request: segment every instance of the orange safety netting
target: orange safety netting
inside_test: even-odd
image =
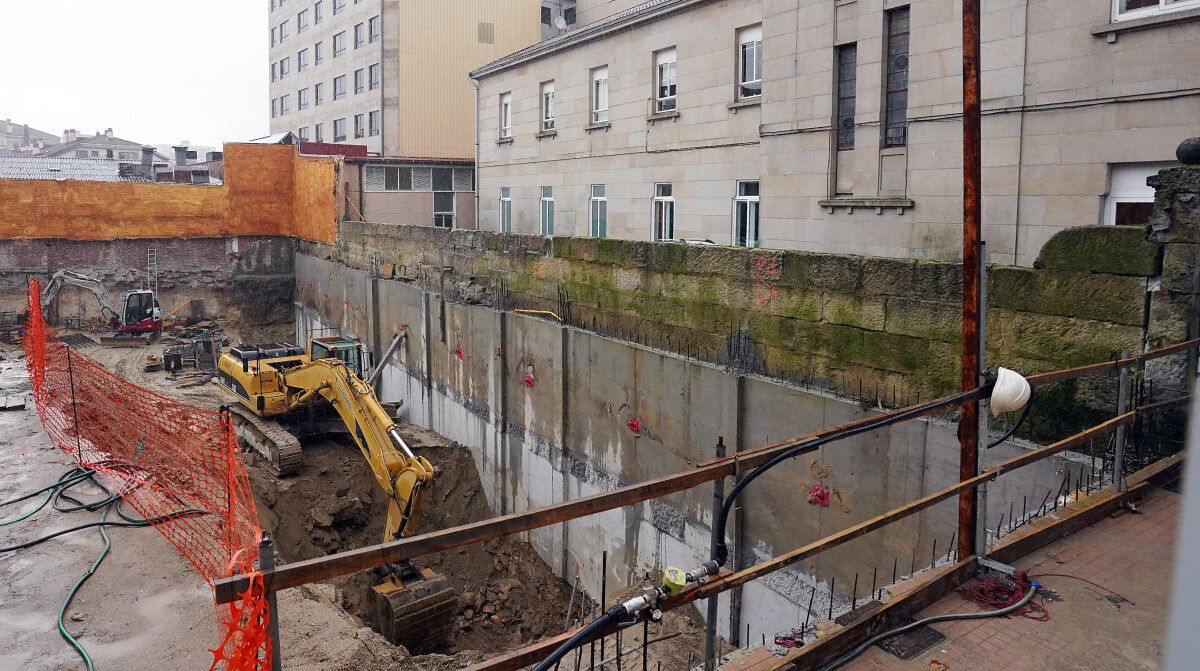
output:
[[[110,372],[72,351],[42,320],[39,283],[34,279],[29,285],[28,316],[24,344],[34,397],[43,427],[56,444],[84,467],[90,468],[181,552],[211,587],[219,579],[242,573],[254,573],[262,532],[229,415],[183,404],[142,388]],[[270,616],[260,574],[239,601],[217,609],[222,631],[211,668],[238,671],[271,668],[271,651],[267,628]],[[183,510],[199,512],[185,516],[173,515]]]

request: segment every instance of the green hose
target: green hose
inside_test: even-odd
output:
[[[60,607],[57,616],[57,627],[60,634],[76,651],[81,657],[88,671],[94,671],[94,664],[92,659],[85,649],[67,629],[63,620],[64,614],[72,601],[82,586],[96,571],[111,549],[111,540],[104,526],[100,526],[99,531],[104,542],[104,546],[99,555],[88,570],[77,580]],[[100,521],[105,522],[111,508],[105,508]]]

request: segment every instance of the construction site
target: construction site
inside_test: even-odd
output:
[[[1187,447],[1200,442],[1191,418],[1200,348],[1200,140],[1181,138],[1176,162],[1151,174],[1147,225],[1068,226],[1046,237],[1031,264],[998,263],[988,255],[981,186],[986,158],[980,127],[979,2],[966,0],[963,20],[961,255],[950,260],[552,233],[538,235],[457,225],[368,220],[363,177],[343,154],[303,151],[299,142],[225,143],[221,184],[0,178],[0,575],[0,669],[398,671],[694,671],[1188,668],[1171,646],[1191,637],[1197,611],[1184,595],[1195,577],[1196,494]],[[871,217],[914,205],[874,199]],[[469,174],[449,167],[445,179],[461,186]],[[656,188],[654,216],[669,208]]]

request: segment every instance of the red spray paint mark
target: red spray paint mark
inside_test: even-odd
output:
[[[812,486],[808,499],[810,503],[823,507],[828,507],[830,503],[830,491],[829,487],[822,483],[817,483]]]
[[[456,357],[460,362],[463,358],[463,350],[461,346],[457,346],[454,351]]]
[[[640,433],[640,421],[636,418],[631,418],[627,423],[627,425],[633,433]]]
[[[524,385],[529,389],[533,389],[536,383],[534,377],[530,374],[526,374],[524,378]]]

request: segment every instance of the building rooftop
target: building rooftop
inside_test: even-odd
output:
[[[0,156],[0,179],[57,180],[77,180],[113,182],[120,181],[129,181],[119,175],[119,161],[111,159],[77,158],[38,156],[7,156]]]

